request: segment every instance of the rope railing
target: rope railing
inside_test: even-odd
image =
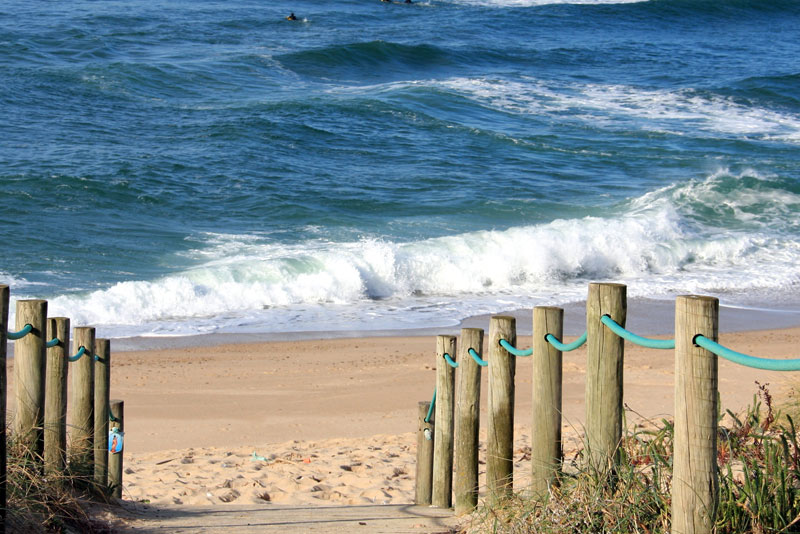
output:
[[[425,424],[426,423],[430,423],[430,419],[433,414],[436,400],[436,394],[437,392],[435,387],[434,390],[431,402],[426,416],[424,419]]]
[[[86,352],[85,346],[81,346],[78,350],[76,354],[67,358],[71,362],[75,362],[79,360]]]
[[[545,334],[545,340],[558,350],[562,352],[568,352],[576,349],[580,347],[585,344],[587,340],[588,332],[584,332],[584,334],[573,342],[566,344],[563,343],[551,334]]]
[[[452,367],[457,369],[459,365],[458,362],[454,361],[451,356],[447,353],[444,353],[444,358],[447,363]]]
[[[633,333],[621,326],[608,315],[604,315],[600,318],[602,323],[618,336],[633,343],[647,348],[662,349],[675,349],[675,339],[660,340],[643,337]]]
[[[46,346],[47,348],[51,348],[56,347],[59,343],[60,342],[58,338],[54,338],[47,342],[46,341]]]
[[[20,339],[24,337],[31,332],[33,328],[31,324],[26,324],[21,330],[14,332],[9,331],[7,335],[9,340],[16,340]]]
[[[488,362],[482,359],[473,348],[469,348],[468,351],[469,355],[474,359],[477,364],[483,367],[484,367],[488,366]]]
[[[756,357],[734,351],[711,340],[702,335],[696,335],[693,340],[695,344],[721,357],[738,364],[749,367],[758,369],[776,371],[796,371],[800,370],[800,358],[780,360]]]
[[[510,344],[506,339],[500,339],[499,343],[506,351],[515,356],[520,357],[527,357],[533,355],[533,349],[519,349]]]

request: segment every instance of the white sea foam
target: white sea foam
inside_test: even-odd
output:
[[[592,5],[626,4],[646,2],[650,0],[449,0],[453,3],[463,5],[470,5],[486,7],[530,7],[557,4]]]
[[[198,266],[156,280],[125,282],[84,295],[59,296],[50,301],[51,314],[71,315],[75,324],[107,325],[113,333],[191,333],[220,330],[290,331],[312,327],[325,330],[412,327],[454,323],[465,316],[545,303],[561,303],[582,298],[589,280],[614,280],[629,284],[629,295],[654,296],[688,292],[734,295],[749,291],[797,291],[796,263],[800,260],[800,243],[791,227],[769,228],[766,221],[753,221],[746,207],[755,204],[800,204],[798,196],[751,187],[722,194],[719,183],[749,176],[720,171],[709,178],[659,189],[628,203],[617,217],[587,217],[493,231],[482,231],[403,243],[371,238],[344,243],[315,240],[292,245],[275,243],[262,236],[213,234],[196,235],[197,247],[187,255]],[[730,230],[693,215],[698,206],[724,202],[742,227]]]
[[[654,90],[622,85],[580,84],[561,84],[525,77],[515,80],[461,77],[442,81],[439,85],[460,93],[492,107],[523,114],[557,114],[560,120],[579,120],[589,122],[595,127],[615,129],[623,122],[626,129],[633,127],[650,131],[674,133],[683,135],[697,131],[730,137],[750,138],[800,143],[800,115],[741,104],[731,98],[702,93],[692,89]]]

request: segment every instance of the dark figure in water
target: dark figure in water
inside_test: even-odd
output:
[[[293,12],[288,16],[287,15],[286,19],[292,21],[298,20]]]
[[[413,3],[412,0],[405,0],[404,4],[405,3],[407,4],[411,4]]]

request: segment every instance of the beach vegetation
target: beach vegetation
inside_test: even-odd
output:
[[[608,477],[584,464],[582,449],[565,458],[559,483],[552,486],[547,495],[537,498],[523,491],[497,503],[483,502],[472,516],[463,533],[494,533],[515,534],[568,532],[577,533],[670,533],[670,516],[674,428],[671,420],[663,419],[657,422],[645,421],[626,428],[621,445],[621,461],[611,484]],[[719,499],[715,519],[715,533],[720,534],[744,533],[769,534],[800,532],[800,445],[798,441],[796,417],[778,412],[766,385],[759,385],[753,403],[739,415],[727,410],[720,414],[718,432]]]
[[[102,506],[110,502],[111,489],[96,483],[88,473],[92,472],[87,465],[79,465],[73,460],[64,472],[44,472],[43,459],[30,449],[27,443],[17,439],[8,431],[7,456],[7,498],[6,533],[51,534],[55,533],[108,534],[114,532],[112,522],[104,518]]]

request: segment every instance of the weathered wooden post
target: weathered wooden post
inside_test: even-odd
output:
[[[45,397],[45,360],[47,328],[46,320],[47,312],[47,302],[43,300],[21,300],[17,302],[16,321],[16,330],[21,330],[29,323],[32,327],[31,332],[16,341],[14,363],[16,398],[15,433],[31,452],[34,458],[42,458],[43,452],[44,401]]]
[[[7,346],[8,318],[10,298],[10,291],[8,285],[0,285],[0,423],[0,470],[0,534],[5,534],[7,502],[7,437],[6,433],[7,407]]]
[[[66,467],[66,433],[68,360],[70,345],[70,322],[68,318],[48,318],[48,338],[57,339],[57,344],[47,348],[46,382],[44,422],[44,454],[45,468],[48,473],[63,474]]]
[[[587,304],[587,366],[585,403],[586,407],[586,425],[588,457],[590,465],[602,472],[606,472],[618,463],[619,456],[618,449],[622,435],[623,403],[623,374],[624,340],[609,330],[601,322],[602,315],[608,315],[621,326],[625,326],[627,309],[626,286],[621,284],[599,283],[590,283]]]
[[[108,485],[112,490],[112,495],[117,498],[122,498],[123,465],[124,440],[123,445],[119,452],[113,452],[109,454],[108,467]],[[122,433],[124,433],[124,400],[111,400],[110,405],[110,417],[112,420],[112,427],[116,428]]]
[[[95,381],[94,404],[94,478],[97,483],[103,485],[107,485],[108,465],[108,444],[110,389],[110,374],[111,360],[110,341],[106,339],[97,339],[95,345]]]
[[[435,412],[435,428],[433,470],[432,505],[443,508],[450,508],[452,504],[452,493],[454,430],[455,370],[445,359],[445,353],[455,360],[457,343],[455,336],[439,335],[437,339],[436,355],[437,393]]]
[[[419,505],[431,505],[432,487],[433,463],[434,437],[434,427],[433,416],[426,422],[427,414],[430,412],[431,402],[425,401],[420,401],[418,405],[418,420],[419,422],[417,440],[417,455],[416,488],[415,503]]]
[[[671,517],[673,534],[710,534],[713,530],[718,499],[717,444],[718,380],[717,356],[693,343],[698,333],[713,341],[718,341],[718,299],[712,297],[694,296],[679,296],[676,300],[675,329],[675,425]]]
[[[509,316],[493,316],[490,321],[488,353],[488,406],[486,471],[487,479],[487,491],[491,500],[497,501],[513,493],[513,455],[515,378],[516,358],[500,345],[500,340],[505,339],[511,346],[516,346],[516,318]]]
[[[532,414],[532,438],[531,453],[532,481],[531,488],[534,494],[540,498],[546,496],[550,487],[559,483],[562,459],[561,427],[562,415],[562,353],[545,340],[548,333],[561,340],[563,339],[563,309],[555,307],[535,307],[533,311]]]
[[[92,327],[76,327],[73,332],[75,352],[79,352],[82,346],[85,350],[85,354],[76,361],[71,363],[70,378],[69,405],[70,445],[69,454],[73,469],[77,469],[81,475],[88,476],[94,473],[90,465],[93,459],[94,417],[94,392],[95,388],[94,379],[95,329]]]
[[[470,347],[480,356],[482,352],[484,330],[475,328],[466,328],[461,330],[461,340],[458,348],[457,397],[455,421],[454,494],[455,514],[460,515],[471,512],[477,505],[478,497],[478,462],[481,368],[469,353]]]

